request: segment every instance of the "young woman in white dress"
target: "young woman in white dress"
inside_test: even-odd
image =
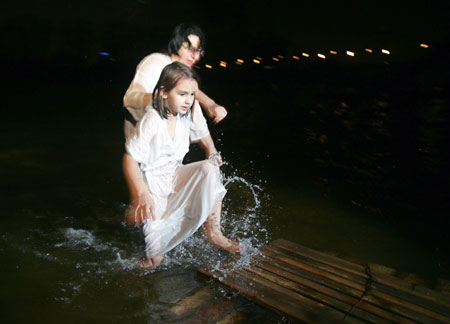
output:
[[[131,179],[129,186],[139,198],[139,206],[130,209],[126,217],[130,223],[143,223],[146,246],[146,256],[141,262],[141,266],[152,267],[159,265],[165,254],[191,235],[201,226],[208,239],[215,245],[233,253],[242,252],[243,246],[226,238],[222,233],[220,224],[222,199],[226,191],[222,183],[219,167],[222,162],[212,140],[205,120],[198,106],[192,107],[195,95],[198,90],[198,78],[196,73],[185,65],[175,62],[164,68],[153,93],[153,109],[148,110],[144,117],[136,126],[135,134],[127,139],[126,148],[129,157],[124,165],[127,179]],[[185,165],[181,163],[189,148],[189,142],[198,141],[209,157],[205,160]]]

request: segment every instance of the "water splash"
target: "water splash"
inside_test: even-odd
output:
[[[58,247],[64,246],[73,247],[80,247],[84,250],[91,248],[97,251],[104,251],[109,249],[108,244],[104,244],[98,241],[95,237],[93,233],[87,230],[81,229],[68,228],[64,230],[64,235],[67,240],[63,242],[55,245]]]
[[[248,265],[261,246],[267,244],[269,240],[267,225],[270,220],[264,213],[264,205],[267,200],[262,186],[242,177],[234,170],[223,176],[223,182],[227,190],[223,203],[222,220],[223,231],[226,236],[245,245],[245,251],[236,256],[214,247],[200,230],[166,255],[161,265],[153,270],[143,270],[138,267],[139,260],[143,255],[144,242],[139,229],[130,227],[118,222],[127,207],[126,205],[115,205],[110,208],[102,205],[103,209],[96,209],[96,221],[86,224],[86,218],[64,217],[52,214],[37,214],[30,212],[37,224],[25,230],[25,238],[20,241],[3,234],[1,240],[10,242],[15,241],[19,250],[26,254],[31,253],[37,262],[44,262],[53,269],[63,268],[71,273],[60,286],[59,293],[55,294],[55,298],[68,302],[83,291],[86,284],[94,280],[107,281],[108,276],[122,275],[124,271],[139,275],[179,268],[187,268],[211,267],[219,269]],[[87,198],[86,206],[98,206],[98,201]],[[53,229],[40,230],[42,224],[53,224]],[[52,220],[57,216],[61,220],[58,224]],[[32,242],[44,242],[46,243],[37,245]]]
[[[263,204],[269,199],[260,185],[251,183],[250,181],[238,175],[236,170],[229,176],[223,175],[223,183],[227,190],[227,194],[224,199],[222,210],[222,228],[225,236],[234,241],[238,241],[245,246],[245,250],[239,254],[233,255],[223,250],[216,248],[208,241],[200,230],[192,236],[187,239],[173,250],[167,253],[161,265],[156,270],[150,270],[150,272],[169,269],[174,266],[191,267],[205,267],[223,271],[227,268],[227,271],[235,269],[249,264],[254,256],[259,253],[259,248],[269,242],[269,234],[267,227],[270,218],[264,214]]]
[[[251,193],[255,203],[254,207],[247,206],[247,210],[250,212],[254,212],[259,208],[261,207],[261,202],[259,198],[258,192],[262,192],[264,190],[258,185],[252,184],[243,178],[235,175],[231,175],[233,176],[225,177],[224,180],[224,185],[226,188],[235,183],[240,183],[244,184]]]

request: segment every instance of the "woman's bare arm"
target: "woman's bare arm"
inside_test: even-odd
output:
[[[222,164],[222,158],[220,154],[218,152],[215,146],[212,138],[211,135],[207,135],[199,140],[198,142],[201,147],[204,151],[207,158],[215,160],[218,164],[220,167]]]

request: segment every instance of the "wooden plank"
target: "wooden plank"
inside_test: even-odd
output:
[[[261,251],[263,255],[268,256],[281,261],[290,265],[296,268],[301,269],[320,276],[331,279],[336,282],[340,283],[352,288],[360,290],[361,292],[364,291],[364,287],[366,280],[359,278],[347,275],[337,274],[333,271],[329,271],[322,269],[317,268],[311,265],[305,263],[300,260],[291,257],[280,251],[276,250],[272,248],[263,247]]]
[[[371,270],[371,265],[364,266],[321,252],[313,250],[285,240],[277,240],[259,250],[263,254],[255,256],[250,266],[236,269],[225,275],[218,271],[198,270],[202,273],[213,277],[225,284],[240,291],[251,299],[287,316],[298,321],[310,323],[342,322],[345,318],[345,323],[390,323],[411,324],[420,323],[433,324],[450,323],[450,306],[447,295],[440,299],[440,294],[425,287],[415,286],[391,275]]]
[[[314,274],[304,270],[295,268],[288,264],[278,260],[265,256],[256,256],[254,260],[255,266],[264,268],[271,267],[275,268],[279,271],[283,271],[286,277],[292,276],[292,278],[301,278],[309,281],[313,283],[324,287],[325,290],[327,288],[335,290],[340,293],[352,296],[359,299],[363,294],[364,291],[361,289],[356,289],[352,288],[340,283],[335,282],[331,279]]]
[[[293,300],[297,306],[304,307],[306,303],[309,309],[314,313],[321,317],[327,318],[329,322],[330,321],[337,322],[341,322],[345,319],[345,323],[370,323],[370,321],[355,318],[352,314],[346,317],[346,314],[334,308],[332,308],[320,301],[314,300],[279,285],[274,284],[265,278],[260,276],[256,276],[251,273],[246,272],[242,270],[236,270],[240,275],[248,280],[261,285],[267,289],[263,290],[265,295],[269,291],[274,291],[278,292],[282,295],[287,297]]]
[[[306,297],[324,304],[337,310],[343,313],[345,318],[350,315],[359,319],[367,321],[371,323],[403,323],[412,324],[415,322],[409,321],[399,321],[397,316],[394,320],[386,319],[386,317],[381,317],[373,312],[367,312],[363,307],[355,308],[351,307],[359,302],[358,300],[350,297],[345,300],[340,294],[329,293],[329,291],[323,292],[320,285],[318,285],[312,288],[307,284],[303,285],[295,281],[287,279],[272,272],[254,267],[244,267],[245,270],[254,275],[266,279],[275,284],[300,294]]]
[[[372,292],[364,297],[364,301],[369,302],[385,310],[419,323],[443,323],[441,322],[437,322],[429,317],[424,315],[420,312],[417,312],[413,309],[415,305],[408,304],[404,305],[400,299],[400,301],[392,298],[392,296],[376,291],[370,291]],[[315,282],[319,282],[323,284],[328,281],[328,286],[338,290],[351,293],[353,297],[361,298],[364,292],[365,288],[363,285],[359,285],[359,289],[354,289],[345,285],[348,282],[341,280],[339,277],[339,282],[333,282],[334,277],[320,272],[315,271],[308,274],[313,277]],[[304,273],[307,272],[302,269],[292,267],[297,274],[303,273],[302,277],[305,277]],[[279,262],[276,266],[283,267],[283,261],[277,260]],[[292,266],[285,263],[284,268]],[[268,257],[266,256],[262,256],[263,260]]]
[[[296,267],[333,280],[337,282],[359,290],[364,291],[365,285],[370,277],[366,275],[367,279],[365,281],[361,276],[350,273],[345,270],[341,271],[333,266],[331,262],[324,263],[316,262],[312,262],[308,260],[298,258],[290,253],[276,247],[262,247],[261,252],[265,255],[273,257]],[[371,281],[371,288],[378,291],[377,296],[390,302],[409,309],[415,313],[413,318],[421,318],[420,314],[426,315],[428,321],[436,320],[445,323],[450,323],[449,314],[447,310],[441,306],[435,304],[423,298],[419,293],[411,294],[409,290],[397,290],[392,287],[381,284],[377,281]]]
[[[361,273],[355,274],[355,272],[350,272],[320,261],[305,257],[299,256],[289,251],[273,246],[268,246],[261,249],[264,255],[277,255],[285,257],[299,262],[312,268],[320,270],[326,272],[335,276],[338,276],[355,282],[361,284],[365,284],[369,277],[365,273]]]
[[[416,287],[400,279],[394,277],[388,278],[386,275],[372,274],[372,280],[375,284],[376,287],[386,287],[385,289],[379,288],[382,291],[387,291],[398,296],[401,296],[412,303],[417,302],[430,309],[447,317],[450,317],[450,302],[446,303],[447,298],[442,294],[430,290],[425,287]]]
[[[304,276],[292,273],[283,269],[283,267],[278,264],[268,264],[263,261],[255,263],[255,267],[263,269],[299,284],[303,286],[302,291],[309,291],[311,290],[316,291],[324,296],[328,296],[344,302],[347,306],[346,309],[342,308],[345,311],[351,311],[353,306],[355,306],[368,312],[395,323],[400,323],[411,324],[416,323],[406,318],[379,307],[380,303],[376,299],[374,304],[369,303],[365,300],[361,300],[361,291],[349,291],[349,289],[336,289],[330,288],[331,285],[323,285],[322,283],[318,283],[313,280],[312,281],[310,276]],[[324,297],[315,294],[315,298],[319,299]],[[373,297],[371,301],[375,301]]]
[[[387,302],[400,306],[404,307],[409,309],[417,314],[422,314],[428,318],[427,320],[422,320],[423,323],[450,323],[450,318],[446,316],[429,309],[425,307],[421,303],[416,300],[414,301],[408,300],[404,294],[400,294],[392,289],[387,290],[387,287],[383,287],[378,285],[374,282],[372,289],[372,293],[373,295],[383,299]]]
[[[254,263],[258,266],[265,263],[272,265],[279,269],[306,279],[321,285],[327,287],[334,289],[343,293],[359,297],[363,294],[364,290],[362,285],[357,289],[350,287],[342,283],[336,282],[331,279],[324,276],[309,272],[303,269],[297,268],[291,265],[280,260],[275,259],[270,257],[266,255],[258,255],[254,257]]]
[[[399,279],[389,275],[379,273],[375,271],[371,273],[371,280],[396,289],[431,302],[427,304],[427,306],[446,316],[450,316],[450,298],[447,296],[436,291],[423,287],[413,285],[404,280]],[[307,248],[298,244],[293,243],[283,239],[279,239],[271,243],[270,245],[295,253],[299,256],[309,258],[323,263],[350,273],[352,273],[367,279],[370,277],[365,273],[365,267],[322,252]]]
[[[275,293],[268,292],[267,297],[257,291],[262,289],[253,283],[249,284],[247,280],[242,278],[237,273],[224,277],[222,273],[217,271],[211,271],[204,269],[198,269],[199,272],[203,274],[216,279],[220,282],[243,293],[246,297],[251,299],[258,303],[267,307],[278,313],[286,316],[294,320],[302,320],[301,323],[308,323],[307,319],[310,317],[309,311],[299,307],[296,304],[289,300],[285,300],[282,295],[274,297]],[[274,299],[276,302],[269,302],[268,299]]]
[[[290,291],[282,287],[278,287],[274,289],[268,289],[269,284],[263,279],[255,280],[255,278],[243,275],[238,271],[234,271],[232,275],[225,277],[219,271],[210,271],[203,269],[198,269],[201,273],[215,278],[227,285],[240,291],[251,299],[268,307],[288,317],[294,321],[305,323],[338,323],[342,321],[344,314],[328,308],[324,305],[313,301],[300,295],[293,297]],[[349,323],[368,323],[350,318]]]
[[[272,246],[275,246],[295,253],[302,256],[315,260],[319,261],[345,271],[352,273],[356,275],[360,275],[366,278],[365,271],[366,267],[337,257],[329,254],[308,248],[283,239],[278,239],[269,244]]]

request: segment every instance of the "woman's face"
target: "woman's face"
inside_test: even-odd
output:
[[[189,109],[192,105],[194,101],[195,94],[198,89],[198,85],[196,80],[188,78],[183,79],[179,80],[175,87],[167,93],[163,93],[163,97],[167,95],[167,103],[170,111],[172,115],[182,114],[186,114]]]
[[[192,34],[188,36],[189,42],[190,40],[191,45],[190,46],[188,42],[184,42],[178,52],[179,56],[176,59],[177,61],[186,65],[190,67],[191,68],[193,67],[195,63],[199,61],[201,57],[200,38],[197,36]]]

